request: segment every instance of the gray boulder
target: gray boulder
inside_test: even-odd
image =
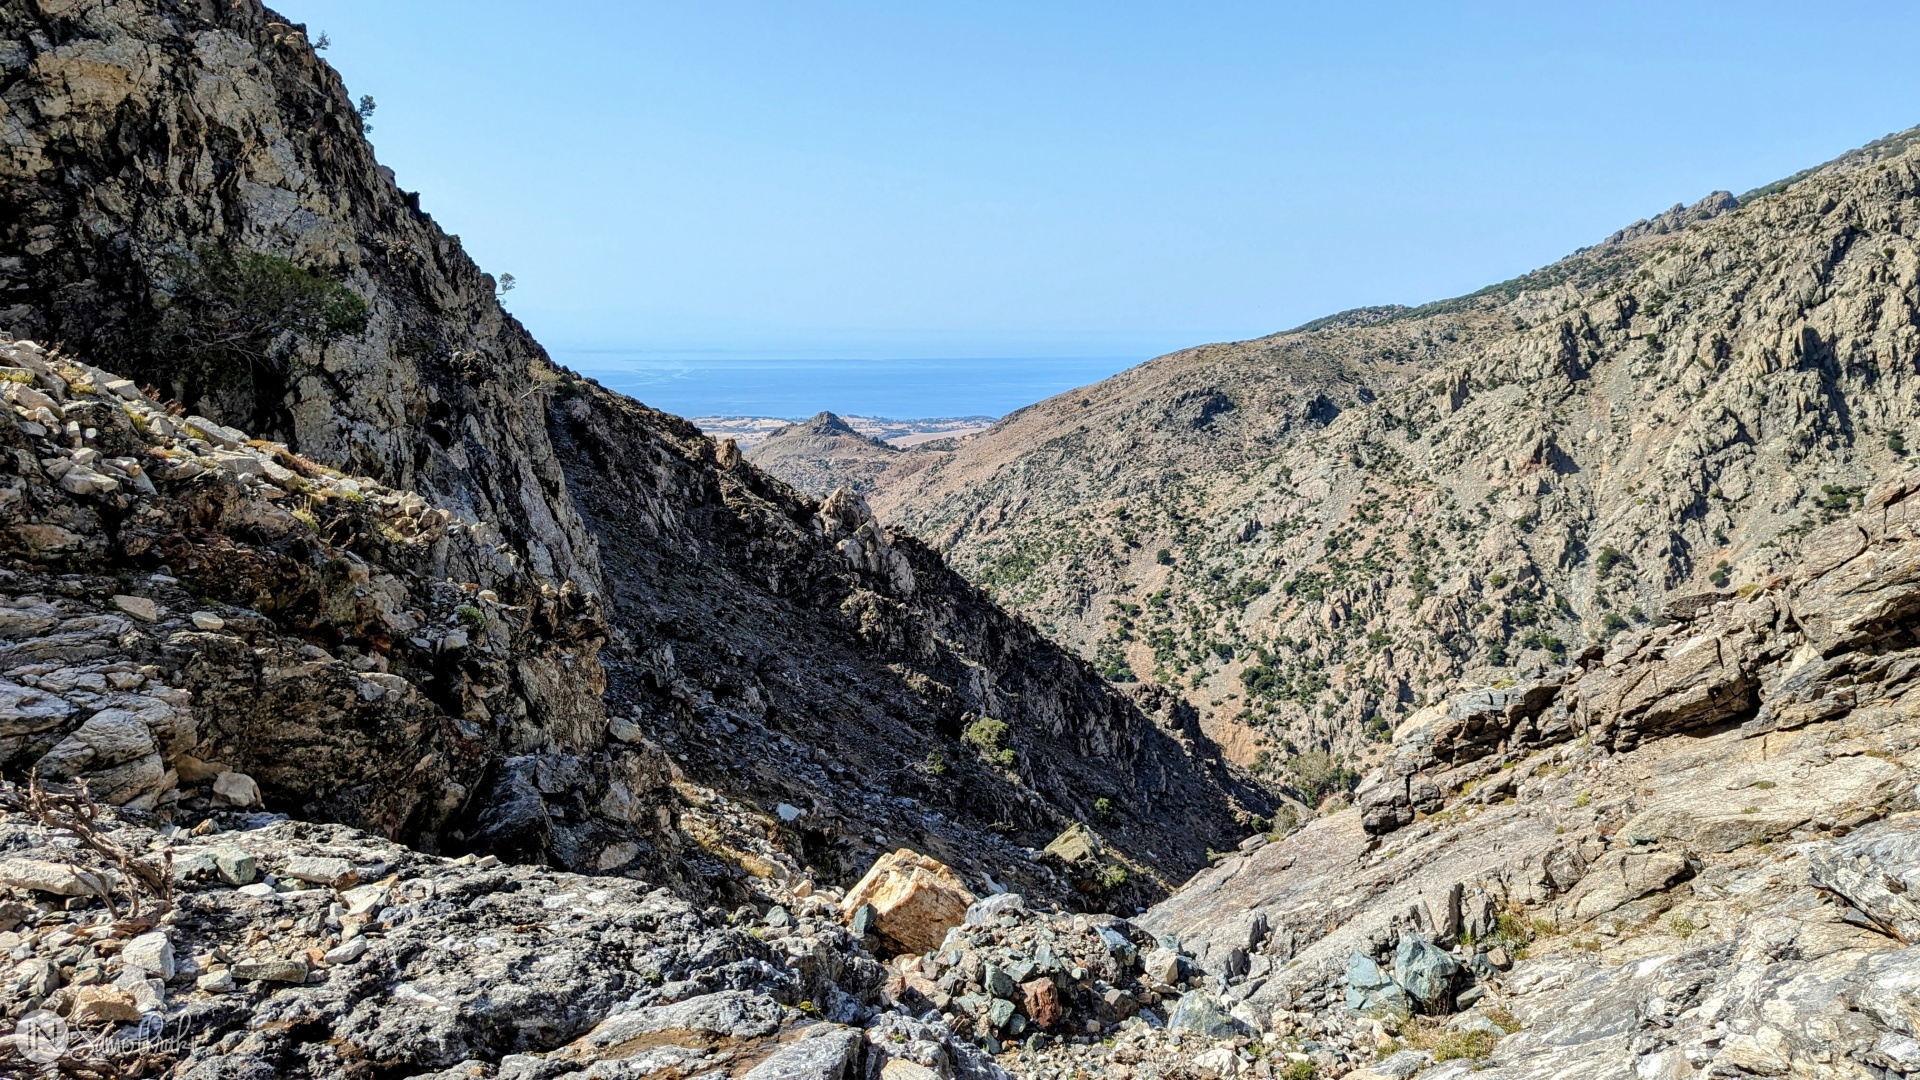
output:
[[[1347,962],[1345,979],[1347,1007],[1353,1012],[1378,1018],[1409,1015],[1412,1011],[1412,1005],[1405,991],[1369,957],[1357,952],[1350,955]]]
[[[1177,1003],[1168,1022],[1169,1029],[1189,1032],[1209,1038],[1228,1038],[1251,1033],[1246,1025],[1226,1013],[1211,995],[1203,991],[1195,990],[1183,994]]]
[[[1430,1013],[1443,1012],[1450,1008],[1455,984],[1462,970],[1461,965],[1449,954],[1420,935],[1409,933],[1402,936],[1395,952],[1395,976],[1398,983],[1422,1010]]]

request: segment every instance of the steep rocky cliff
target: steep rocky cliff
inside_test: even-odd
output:
[[[1920,152],[1910,131],[1738,200],[1724,193],[1636,225],[1558,264],[1461,299],[1414,308],[1372,308],[1257,341],[1187,350],[1017,413],[962,446],[876,480],[876,511],[944,548],[958,568],[1119,679],[1146,679],[1187,693],[1210,732],[1242,760],[1263,759],[1312,798],[1382,753],[1387,734],[1415,710],[1467,683],[1520,677],[1662,619],[1669,595],[1750,587],[1795,564],[1807,533],[1859,504],[1860,492],[1901,466],[1920,427],[1914,380],[1920,358]]]
[[[595,619],[587,599],[599,592],[594,543],[573,511],[545,432],[541,349],[496,303],[493,285],[376,162],[342,81],[314,53],[302,31],[255,4],[67,3],[7,0],[0,12],[0,331],[60,343],[197,414],[288,445],[314,460],[421,494],[464,525],[498,530],[508,575],[526,589],[574,594],[579,618]],[[595,732],[605,725],[595,689],[595,632],[583,629],[565,667],[533,657],[513,666],[515,697],[534,731]],[[467,577],[495,588],[503,571],[489,568]]]
[[[484,538],[483,556],[451,548],[432,572],[529,615],[545,634],[524,649],[511,642],[482,694],[432,684],[419,776],[301,758],[301,738],[324,742],[346,732],[318,713],[233,765],[262,781],[267,805],[370,827],[432,850],[470,848],[582,870],[641,872],[727,893],[757,873],[851,878],[889,843],[929,847],[977,876],[1010,877],[1037,893],[1123,906],[1160,893],[1240,835],[1266,797],[1237,783],[1176,702],[1125,696],[953,575],[921,546],[882,532],[855,498],[812,504],[674,419],[646,410],[561,372],[498,303],[493,285],[376,162],[346,89],[297,27],[250,3],[197,6],[142,0],[83,5],[12,0],[0,7],[0,209],[0,331],[61,342],[62,357],[96,362],[145,391],[151,406],[278,441],[292,454],[425,500],[453,535]],[[1077,872],[1037,859],[1037,849],[1079,820],[1106,834],[1108,860]],[[354,645],[373,663],[422,673],[437,634],[389,634]],[[217,592],[289,634],[303,599]],[[107,543],[97,573],[152,572],[199,556],[123,552]],[[360,808],[354,789],[406,805],[390,812]],[[289,568],[286,593],[323,588]],[[44,437],[67,446],[59,417]]]

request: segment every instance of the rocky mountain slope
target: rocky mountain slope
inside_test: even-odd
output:
[[[894,465],[903,451],[859,432],[831,412],[822,412],[809,420],[784,427],[744,451],[746,457],[758,467],[804,493],[820,498],[843,486],[863,495],[872,492],[874,480]]]
[[[820,1080],[1045,1076],[1382,1079],[1807,1076],[1883,1080],[1920,1074],[1920,757],[1920,476],[1904,475],[1867,493],[1863,509],[1807,538],[1808,564],[1743,598],[1702,597],[1671,625],[1621,634],[1604,653],[1526,684],[1478,688],[1422,710],[1396,732],[1388,764],[1367,777],[1356,806],[1249,840],[1137,919],[1069,914],[1004,892],[924,924],[934,948],[882,949],[854,896],[776,875],[755,881],[751,902],[728,913],[628,879],[425,855],[339,825],[314,825],[233,805],[232,785],[184,780],[165,801],[191,829],[35,791],[0,790],[0,939],[16,962],[5,985],[17,1021],[6,1066],[54,1060],[101,1075],[578,1078],[667,1074]]]
[[[758,873],[850,879],[897,842],[935,851],[983,882],[990,871],[1039,894],[1124,906],[1158,894],[1241,834],[1266,797],[1236,781],[1175,701],[1123,694],[951,574],[936,557],[877,528],[856,499],[815,505],[680,423],[561,372],[497,302],[493,284],[376,162],[346,88],[298,28],[251,2],[204,9],[137,0],[83,6],[12,0],[1,6],[0,331],[62,344],[12,377],[51,410],[10,468],[34,492],[51,482],[41,463],[92,449],[73,425],[118,432],[109,460],[186,453],[204,470],[255,435],[275,441],[268,453],[369,477],[407,502],[409,516],[473,541],[401,563],[359,552],[400,617],[387,629],[333,629],[319,597],[371,586],[328,569],[328,551],[295,530],[271,587],[242,576],[192,586],[252,613],[247,624],[325,652],[302,663],[365,665],[422,708],[375,766],[303,760],[304,752],[366,727],[296,711],[274,739],[242,733],[226,763],[260,781],[267,806],[371,829],[431,851],[475,850],[587,871],[638,871],[726,895]],[[200,515],[176,553],[115,547],[129,492],[64,492],[58,512],[29,499],[17,524],[89,535],[88,573],[186,577],[201,548],[239,542],[223,522]],[[426,606],[443,582],[496,598],[536,636],[508,643],[477,689],[447,673],[441,624],[480,617]],[[198,421],[193,429],[124,429],[98,384],[124,375],[144,408]],[[1070,873],[1037,849],[1080,820],[1105,835],[1101,865]],[[19,541],[37,575],[82,549]],[[294,513],[312,493],[268,476],[263,496]]]
[[[876,485],[880,517],[930,539],[965,573],[1120,680],[1141,679],[1179,690],[1203,713],[1203,726],[1241,760],[1264,762],[1310,800],[1338,788],[1383,752],[1388,733],[1414,711],[1465,684],[1518,677],[1604,647],[1616,634],[1661,622],[1670,596],[1706,590],[1750,591],[1796,563],[1808,532],[1859,504],[1860,492],[1901,467],[1920,419],[1913,389],[1920,344],[1920,139],[1909,131],[1737,200],[1724,193],[1639,224],[1553,266],[1451,302],[1353,312],[1258,341],[1189,349],[1022,411],[946,454],[921,454]]]

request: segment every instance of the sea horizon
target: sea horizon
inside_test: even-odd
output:
[[[662,355],[632,349],[550,349],[550,354],[559,363],[654,408],[686,417],[715,416],[765,417],[800,420],[826,410],[837,414],[903,420],[982,416],[996,419],[1020,408],[1102,380],[1147,360],[1145,356],[873,358]]]

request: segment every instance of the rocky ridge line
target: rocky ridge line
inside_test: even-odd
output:
[[[1907,132],[1731,205],[1724,194],[1642,224],[1550,267],[1456,300],[1165,356],[1101,384],[1024,409],[958,447],[876,480],[876,512],[935,541],[964,573],[1117,679],[1154,682],[1190,699],[1210,736],[1315,804],[1379,762],[1393,730],[1417,710],[1473,685],[1520,679],[1660,620],[1669,597],[1760,584],[1795,567],[1809,533],[1856,508],[1872,484],[1903,470],[1920,420],[1911,391],[1920,349],[1920,253],[1913,230],[1920,198],[1920,152]]]

